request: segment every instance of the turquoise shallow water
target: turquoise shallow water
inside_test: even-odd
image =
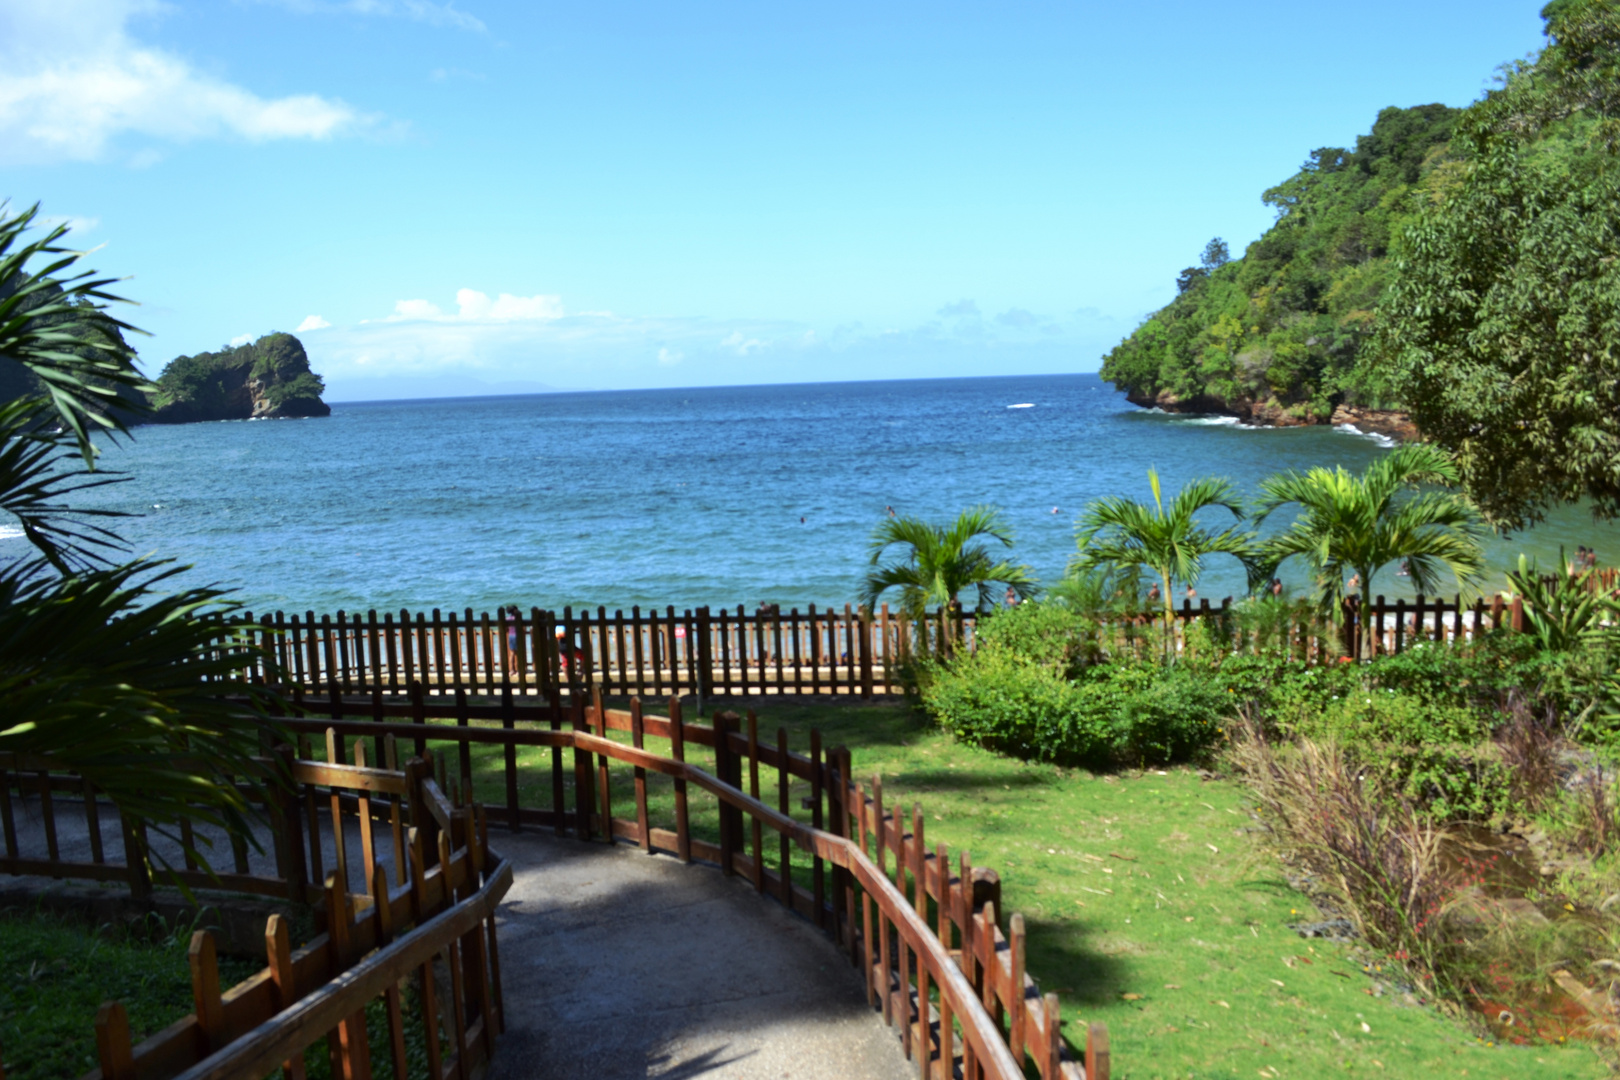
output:
[[[1111,493],[1149,499],[1145,470],[1156,464],[1169,490],[1196,476],[1226,474],[1248,493],[1273,470],[1339,463],[1358,468],[1383,451],[1377,440],[1331,429],[1249,429],[1215,419],[1179,418],[1136,409],[1093,374],[620,392],[335,405],[329,419],[145,427],[103,459],[133,479],[106,491],[104,503],[144,515],[121,525],[136,549],[194,564],[187,580],[228,585],[254,610],[314,610],[594,605],[842,604],[853,599],[866,563],[866,538],[891,504],[898,512],[943,520],[980,501],[1001,506],[1018,534],[1016,554],[1047,581],[1058,577],[1075,549],[1073,522],[1086,500]],[[1553,559],[1559,543],[1592,545],[1607,563],[1620,554],[1614,531],[1570,508],[1532,535],[1491,543],[1492,585],[1520,549]],[[1198,591],[1211,599],[1242,590],[1241,572],[1229,561],[1214,561]],[[23,553],[23,543],[1,530],[0,557]],[[1399,583],[1391,576],[1374,589],[1394,596]]]

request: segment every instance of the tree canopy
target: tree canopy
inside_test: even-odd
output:
[[[1534,61],[1509,68],[1502,86],[1470,109],[1458,128],[1467,155],[1435,183],[1434,198],[1412,222],[1380,317],[1378,364],[1406,402],[1424,435],[1455,451],[1462,485],[1495,525],[1514,529],[1540,519],[1551,504],[1586,498],[1600,517],[1620,516],[1620,151],[1620,10],[1599,0],[1567,0],[1545,8],[1550,46]]]
[[[1458,110],[1439,104],[1380,111],[1371,132],[1358,138],[1354,149],[1327,147],[1312,151],[1298,173],[1265,192],[1261,199],[1278,213],[1276,223],[1236,261],[1219,237],[1207,245],[1198,264],[1181,272],[1176,300],[1157,312],[1107,356],[1101,374],[1138,400],[1153,400],[1163,393],[1176,400],[1261,401],[1304,418],[1328,419],[1337,403],[1391,404],[1391,391],[1361,357],[1377,306],[1388,284],[1392,243],[1423,202],[1423,180],[1444,162]]]

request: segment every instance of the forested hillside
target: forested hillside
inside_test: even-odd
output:
[[[1353,149],[1327,147],[1313,151],[1299,172],[1261,195],[1277,211],[1277,222],[1238,259],[1228,261],[1225,243],[1212,240],[1199,263],[1180,274],[1178,297],[1151,317],[1108,355],[1101,374],[1139,403],[1177,410],[1232,413],[1266,423],[1326,423],[1342,405],[1382,408],[1400,405],[1363,359],[1376,308],[1392,277],[1391,246],[1428,197],[1431,179],[1452,161],[1449,145],[1460,110],[1435,104],[1383,110]]]

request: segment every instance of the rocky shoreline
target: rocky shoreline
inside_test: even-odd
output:
[[[1330,418],[1323,420],[1313,416],[1299,416],[1274,400],[1260,401],[1244,398],[1230,400],[1208,395],[1182,399],[1164,391],[1152,396],[1128,392],[1127,400],[1142,408],[1156,408],[1166,413],[1231,416],[1247,424],[1266,427],[1351,426],[1363,433],[1380,435],[1400,442],[1419,441],[1421,437],[1409,414],[1400,410],[1374,409],[1342,404],[1335,408]]]

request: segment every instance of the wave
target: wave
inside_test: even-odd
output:
[[[1221,426],[1234,427],[1246,430],[1264,430],[1268,426],[1245,423],[1237,417],[1224,415],[1203,415],[1195,416],[1178,417],[1176,422],[1184,425],[1195,426]]]
[[[19,539],[23,538],[25,534],[20,527],[0,525],[0,541]]]
[[[1344,433],[1370,439],[1382,448],[1392,448],[1398,445],[1397,440],[1389,436],[1374,432],[1364,432],[1353,424],[1345,424],[1335,425],[1335,430]]]
[[[1005,407],[1009,409],[1026,409],[1035,407],[1035,403],[1019,403],[1017,404],[1012,404]]]

